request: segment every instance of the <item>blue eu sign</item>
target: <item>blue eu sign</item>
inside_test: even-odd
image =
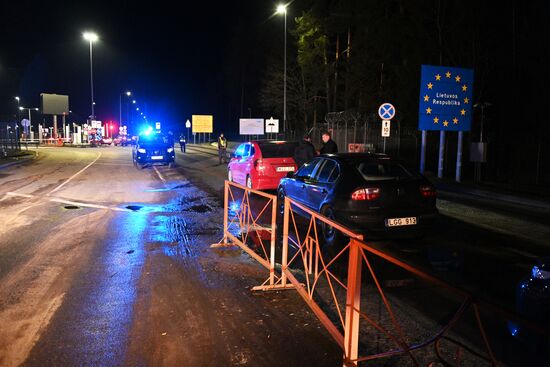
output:
[[[469,69],[438,66],[422,65],[421,74],[420,99],[419,106],[419,130],[470,131],[471,127],[472,111],[473,77],[473,69]]]

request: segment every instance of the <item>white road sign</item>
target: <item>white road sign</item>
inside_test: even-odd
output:
[[[186,129],[187,128],[190,128],[191,127],[191,123],[188,119],[185,124]]]
[[[390,120],[383,120],[382,123],[382,137],[390,137],[390,130],[391,132],[390,125]]]
[[[265,132],[268,133],[279,133],[279,119],[273,119],[273,117],[269,118],[271,119],[266,119],[265,122]]]

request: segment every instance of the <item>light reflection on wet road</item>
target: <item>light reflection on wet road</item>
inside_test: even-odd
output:
[[[64,303],[52,321],[51,325],[32,351],[26,365],[32,366],[55,365],[73,365],[75,361],[84,361],[89,365],[119,365],[124,358],[129,330],[131,326],[136,293],[135,288],[140,276],[144,258],[144,240],[148,223],[148,216],[138,213],[120,214],[110,222],[111,234],[95,251],[95,260],[82,274],[69,291]]]

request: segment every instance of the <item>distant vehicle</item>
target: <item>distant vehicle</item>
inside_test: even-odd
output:
[[[517,289],[516,298],[516,310],[520,315],[546,330],[550,331],[550,257],[546,257],[539,260],[532,268],[530,274],[521,281]],[[528,328],[514,321],[510,321],[507,325],[512,336],[530,345],[530,349],[537,354],[550,354],[550,341],[547,336],[539,335]]]
[[[113,145],[118,146],[126,146],[132,143],[129,142],[130,138],[126,135],[120,135],[114,138],[113,139]]]
[[[175,164],[175,155],[173,146],[169,142],[167,137],[159,133],[150,132],[152,133],[145,133],[139,136],[136,143],[133,147],[132,151],[133,161],[137,167],[142,168],[147,165],[158,164],[164,164],[173,167]]]
[[[287,173],[296,171],[297,167],[293,157],[295,149],[299,142],[285,141],[267,141],[253,141],[239,145],[235,151],[228,165],[228,180],[234,182],[241,184],[253,189],[264,190],[276,190],[282,177],[285,177]]]
[[[284,197],[287,196],[317,212],[342,224],[354,231],[365,234],[368,238],[404,235],[421,238],[437,216],[436,199],[436,189],[425,177],[386,155],[369,153],[342,153],[318,156],[306,163],[295,173],[290,173],[281,180],[278,190],[278,205],[284,205]],[[321,225],[322,236],[326,245],[331,246],[341,242],[341,234],[328,225]]]
[[[100,144],[103,145],[111,145],[113,143],[113,139],[109,137],[104,137],[100,140]]]

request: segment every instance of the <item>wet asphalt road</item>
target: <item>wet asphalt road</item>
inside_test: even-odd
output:
[[[180,168],[151,167],[140,170],[132,165],[130,148],[111,147],[94,149],[38,149],[38,159],[0,171],[0,219],[4,224],[0,230],[0,366],[153,365],[227,366],[236,365],[267,366],[281,365],[298,366],[311,364],[329,366],[339,363],[342,354],[295,293],[283,292],[260,294],[251,292],[249,288],[264,282],[266,270],[235,249],[210,249],[221,238],[223,217],[220,206],[220,193],[210,186],[191,183],[181,168],[186,160],[179,159]],[[216,161],[209,163],[215,170]]]
[[[338,365],[342,354],[294,292],[254,294],[249,289],[265,280],[264,270],[237,250],[214,250],[208,246],[221,238],[223,180],[226,176],[226,165],[219,165],[216,153],[204,147],[189,147],[186,154],[178,153],[178,166],[174,169],[159,167],[140,170],[132,166],[129,148],[116,147],[93,149],[39,149],[37,160],[0,171],[0,220],[5,224],[0,230],[0,365],[196,365],[203,366],[250,365],[258,366],[293,365]],[[548,244],[540,240],[548,228],[537,218],[521,226],[511,236],[510,223],[517,225],[525,214],[454,196],[440,201],[441,218],[430,235],[421,241],[373,241],[373,245],[493,302],[512,308],[516,284],[528,273],[536,256],[548,255]],[[440,320],[446,317],[445,307],[421,305],[424,291],[404,273],[375,262],[390,292],[418,308],[414,318]]]

